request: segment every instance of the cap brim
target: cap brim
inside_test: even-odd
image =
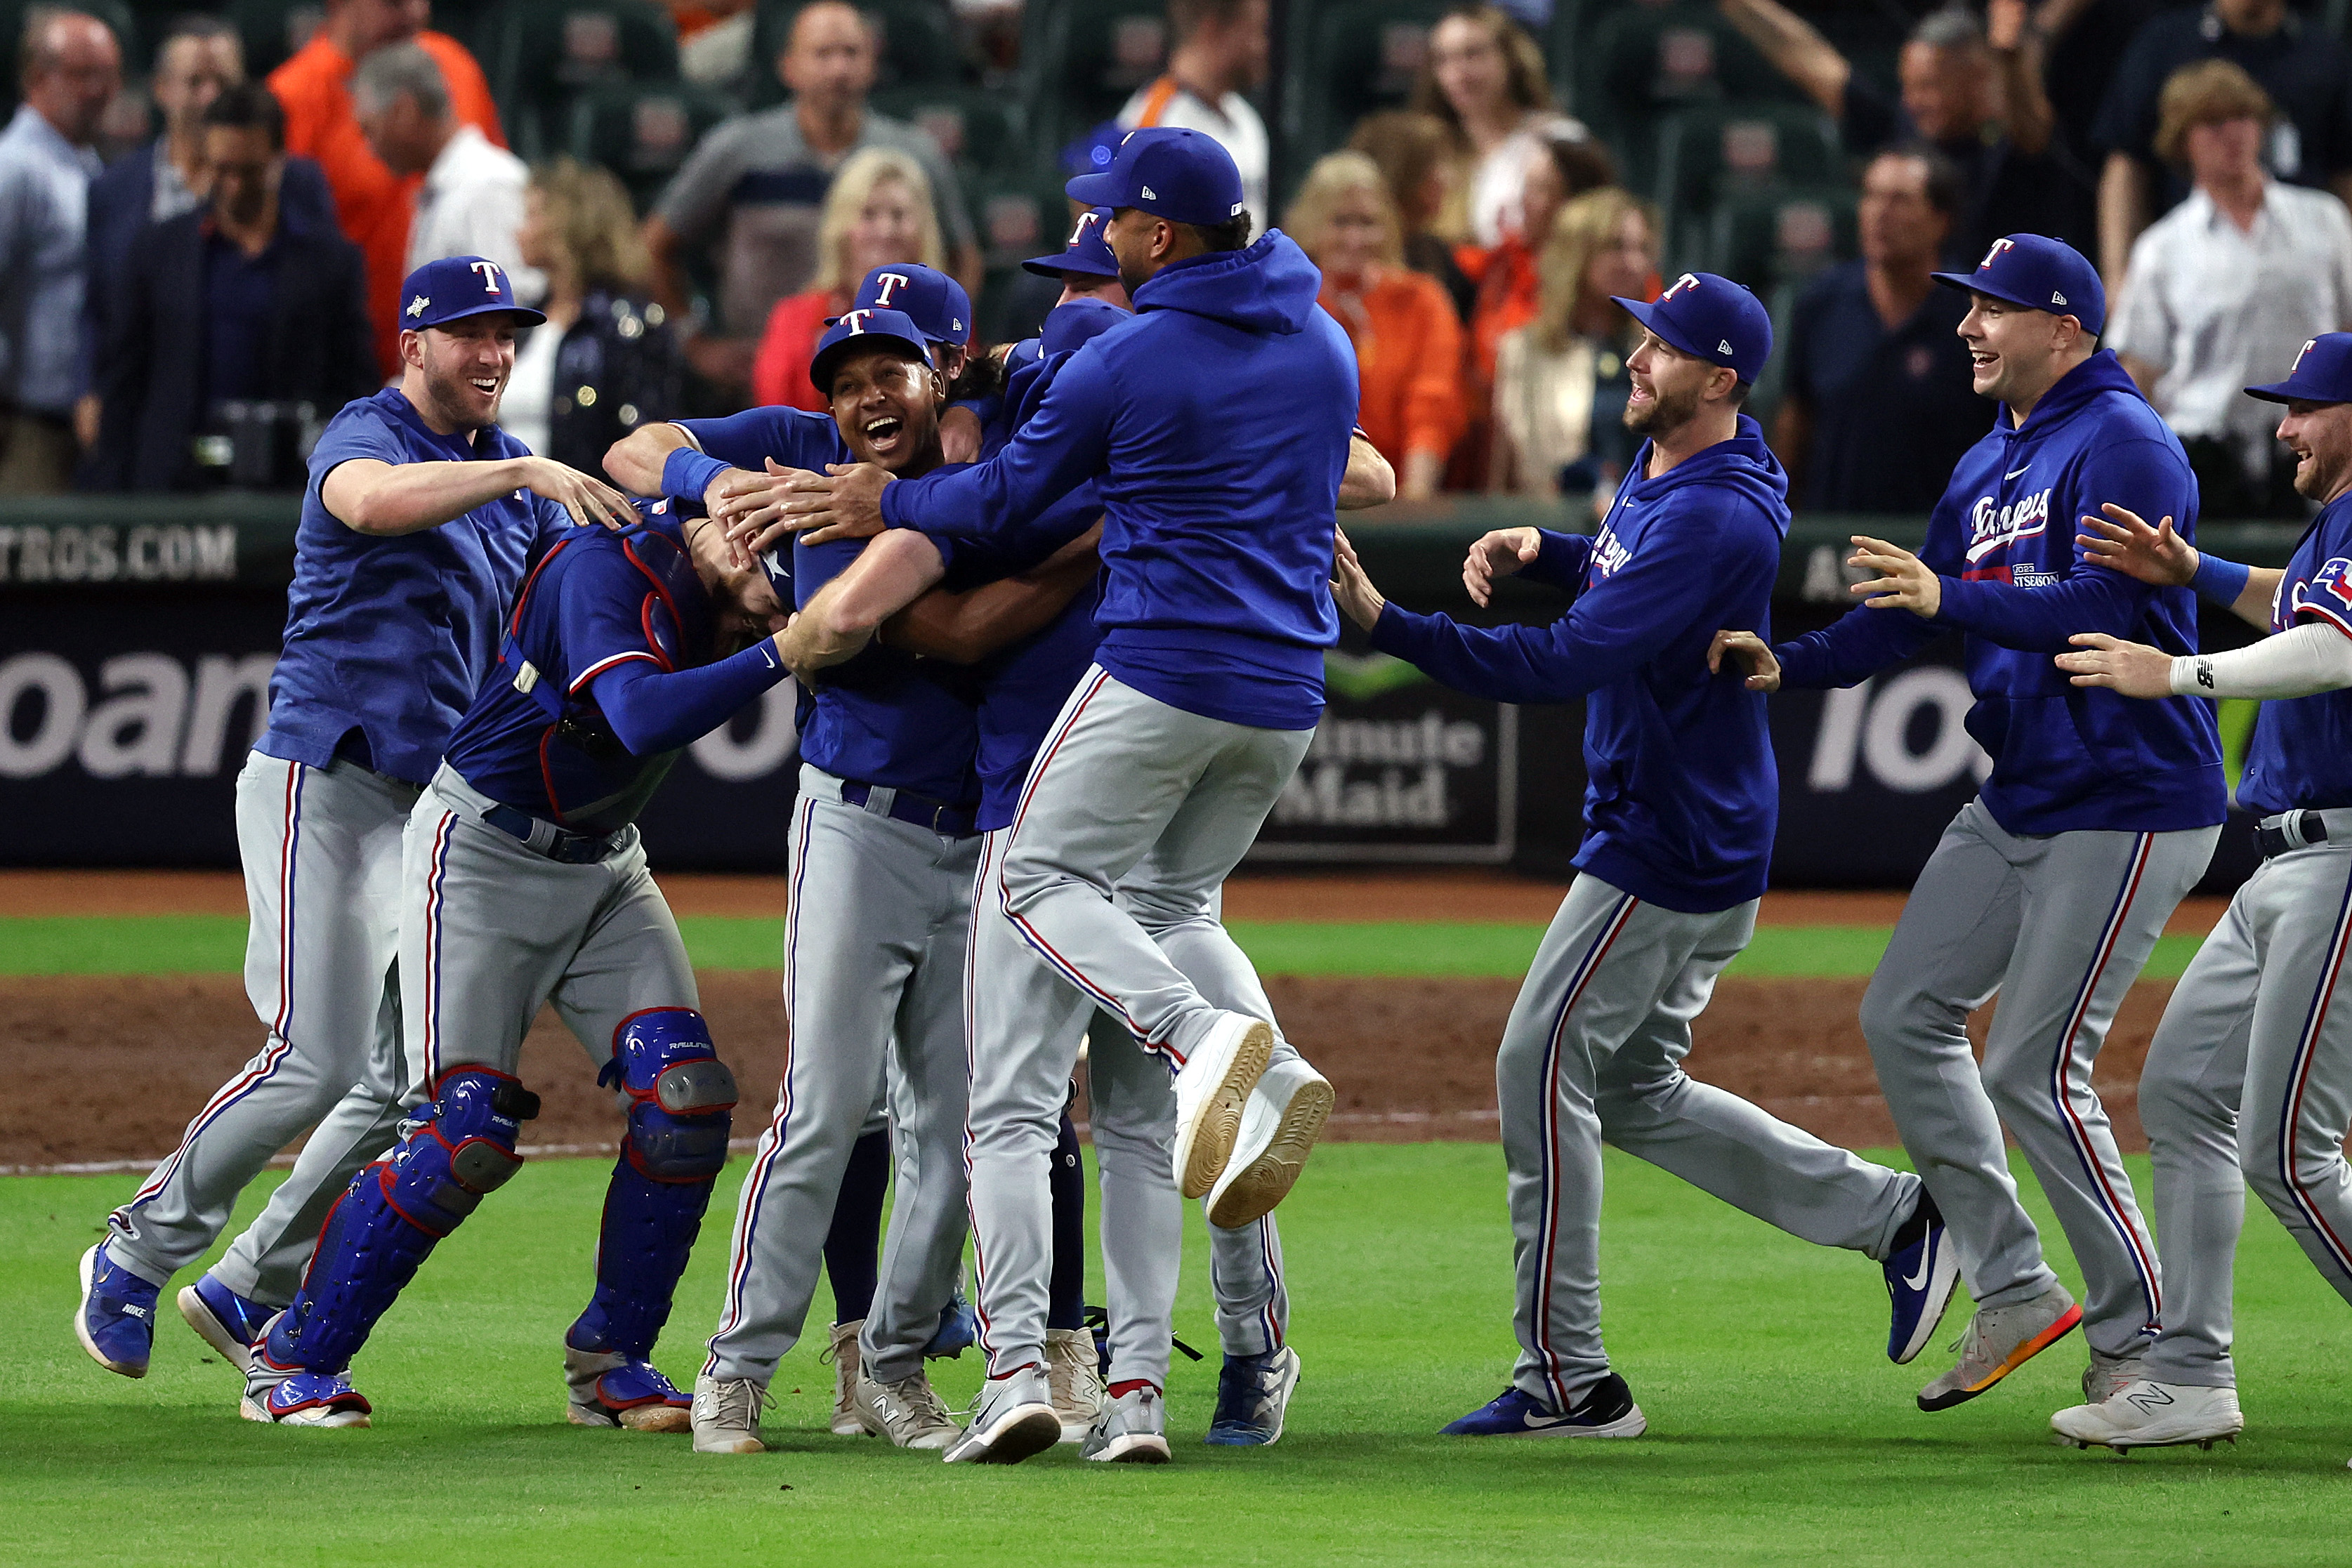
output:
[[[1695,346],[1671,329],[1671,324],[1663,326],[1658,322],[1659,304],[1612,296],[1612,301],[1624,308],[1642,326],[1668,345],[1684,353],[1716,363],[1721,362],[1717,355]]]
[[[1065,188],[1066,195],[1088,206],[1117,206],[1127,204],[1123,200],[1124,193],[1116,176],[1108,171],[1074,177],[1066,183]]]
[[[547,317],[541,311],[518,305],[486,305],[444,316],[425,326],[445,326],[455,321],[489,314],[502,314],[515,317],[519,327],[535,327],[545,323]]]
[[[1118,276],[1116,266],[1107,270],[1094,265],[1077,262],[1066,253],[1026,259],[1018,265],[1024,270],[1041,277],[1058,278],[1066,272],[1093,277],[1109,277]]]
[[[1996,298],[2022,308],[2037,310],[2055,316],[2073,316],[2095,337],[2098,335],[2098,329],[2094,328],[2077,312],[2071,308],[2053,310],[2049,304],[1988,287],[1972,273],[1936,272],[1929,275],[1933,280],[1948,287]]]
[[[929,344],[917,342],[893,332],[867,332],[856,335],[820,350],[813,358],[810,368],[811,383],[821,395],[831,396],[829,382],[831,370],[840,358],[853,347],[892,345],[912,351],[912,357],[928,366],[934,366]]]

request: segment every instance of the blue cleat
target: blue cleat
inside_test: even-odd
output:
[[[269,1323],[280,1310],[237,1295],[207,1272],[194,1284],[178,1291],[177,1303],[181,1314],[194,1331],[240,1372],[250,1372],[253,1347],[266,1336]]]
[[[1226,1354],[1220,1375],[1218,1398],[1213,1422],[1202,1441],[1213,1446],[1268,1446],[1277,1441],[1283,1433],[1287,1404],[1300,1376],[1301,1361],[1295,1350],[1286,1346],[1255,1357]]]
[[[1958,1249],[1931,1196],[1923,1185],[1916,1207],[1896,1236],[1894,1249],[1882,1264],[1891,1304],[1891,1321],[1887,1356],[1897,1364],[1909,1363],[1928,1342],[1946,1311],[1959,1279]]]
[[[683,1432],[690,1430],[691,1399],[677,1388],[649,1360],[630,1360],[616,1353],[577,1350],[566,1343],[565,1370],[568,1391],[567,1419],[571,1425],[593,1427],[623,1427],[636,1431]]]
[[[977,1343],[976,1312],[959,1289],[942,1311],[937,1330],[922,1352],[924,1359],[957,1359],[962,1351]]]
[[[329,1375],[302,1370],[260,1392],[248,1389],[239,1406],[244,1418],[260,1423],[326,1427],[369,1427],[372,1406],[353,1390],[347,1373]]]
[[[86,1352],[106,1370],[135,1379],[146,1375],[151,1356],[159,1288],[111,1261],[102,1241],[84,1253],[79,1262],[80,1296],[74,1322],[76,1336]]]
[[[1581,1398],[1564,1415],[1515,1386],[1507,1388],[1496,1399],[1443,1428],[1443,1435],[1499,1437],[1634,1437],[1646,1431],[1646,1417],[1633,1402],[1623,1378],[1612,1372],[1584,1390]]]

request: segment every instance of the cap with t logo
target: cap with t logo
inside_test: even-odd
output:
[[[421,329],[486,313],[501,312],[513,316],[517,326],[536,326],[547,319],[541,312],[517,303],[506,267],[478,256],[462,256],[428,262],[409,274],[403,286],[399,327],[404,329]]]
[[[1048,277],[1058,277],[1068,272],[1108,278],[1118,277],[1118,265],[1108,243],[1106,229],[1113,209],[1097,205],[1079,214],[1065,248],[1057,254],[1030,258],[1020,263],[1024,271]]]
[[[923,329],[905,312],[894,309],[858,308],[841,315],[818,341],[810,367],[811,382],[820,394],[831,399],[835,366],[853,350],[865,347],[889,347],[903,350],[904,357],[929,367],[932,363]]]
[[[1748,287],[1711,273],[1685,273],[1654,302],[1611,297],[1653,334],[1676,350],[1733,369],[1740,381],[1753,384],[1769,358],[1773,340],[1769,312]]]
[[[2247,394],[2262,401],[2284,403],[2289,402],[2352,402],[2352,332],[2332,332],[2315,337],[2304,345],[2287,378],[2283,382],[2244,388]]]
[[[851,308],[899,312],[913,319],[929,343],[963,347],[971,341],[973,328],[972,311],[965,290],[951,276],[919,263],[887,265],[869,271],[857,287]],[[829,318],[824,324],[833,326],[841,318]]]
[[[2085,257],[2063,242],[2038,235],[2016,234],[1994,240],[1973,273],[1940,272],[1930,274],[1939,284],[2058,316],[2074,316],[2094,338],[2103,331],[2105,304],[2104,290],[2095,268]]]

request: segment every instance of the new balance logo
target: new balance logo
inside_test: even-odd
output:
[[[2160,1385],[2153,1383],[2142,1383],[2136,1391],[2126,1396],[2126,1402],[2152,1416],[2164,1407],[2172,1406],[2175,1401]]]

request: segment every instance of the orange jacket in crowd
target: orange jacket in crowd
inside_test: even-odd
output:
[[[755,402],[763,405],[778,405],[820,413],[830,413],[831,401],[817,392],[809,377],[815,347],[825,329],[824,320],[849,309],[851,297],[827,289],[814,289],[782,299],[773,307],[764,327],[751,371],[751,388]]]
[[[1462,329],[1453,306],[1441,285],[1428,276],[1399,267],[1376,266],[1368,271],[1360,290],[1344,291],[1326,273],[1318,302],[1345,329],[1357,353],[1360,384],[1358,423],[1372,444],[1401,474],[1410,453],[1426,451],[1444,460],[1463,431],[1465,416]]]
[[[321,165],[332,192],[340,226],[364,256],[370,319],[374,329],[378,362],[398,376],[399,289],[404,279],[414,200],[424,176],[396,176],[374,155],[357,125],[348,84],[356,65],[322,31],[269,76],[268,84],[285,110],[287,152],[312,158]],[[424,30],[414,38],[438,64],[449,89],[455,119],[477,127],[496,145],[505,146],[497,110],[482,70],[464,46],[447,35]]]

